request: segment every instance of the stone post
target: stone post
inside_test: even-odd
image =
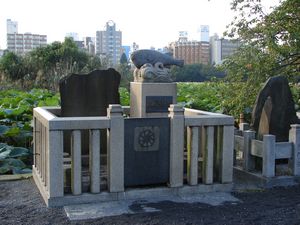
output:
[[[243,168],[245,171],[249,171],[254,169],[255,167],[255,160],[253,156],[251,154],[251,142],[255,137],[255,132],[250,130],[246,130],[248,131],[243,132],[244,141],[244,145],[243,158],[244,158],[243,163]]]
[[[224,126],[223,131],[223,142],[222,147],[223,145],[222,154],[222,183],[230,183],[232,182],[233,172],[233,161],[234,141],[234,127],[232,126]]]
[[[49,153],[48,158],[48,165],[49,176],[47,177],[49,186],[48,187],[49,194],[49,198],[60,197],[64,196],[64,192],[63,171],[63,132],[61,131],[50,131],[46,133],[48,134],[47,141],[48,149]]]
[[[184,143],[184,108],[178,105],[173,104],[169,106],[170,128],[170,187],[179,187],[183,185],[183,165]]]
[[[108,186],[109,192],[120,192],[124,191],[124,122],[123,113],[121,105],[115,104],[111,104],[107,110],[107,115],[110,119],[110,129],[108,129],[108,152]]]
[[[262,175],[266,177],[274,177],[275,175],[275,144],[276,144],[274,135],[264,135],[263,138],[263,158]]]
[[[289,134],[289,142],[292,142],[293,146],[292,157],[291,163],[289,163],[292,170],[294,176],[299,176],[300,174],[300,125],[298,124],[292,124],[291,127]]]

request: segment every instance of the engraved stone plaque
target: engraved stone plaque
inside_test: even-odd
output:
[[[171,96],[146,96],[146,113],[157,113],[168,112],[168,107],[169,109],[170,104],[173,104],[173,97]]]
[[[124,181],[125,187],[144,185],[161,184],[166,184],[169,180],[170,143],[170,118],[126,118],[124,121],[124,128],[125,132],[124,139]]]

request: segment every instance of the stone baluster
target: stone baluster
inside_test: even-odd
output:
[[[204,184],[212,184],[213,182],[213,173],[214,149],[214,127],[212,126],[207,126],[209,127],[205,128],[206,132],[205,137],[205,143],[206,143],[204,151],[203,163],[204,175],[203,180]]]
[[[187,160],[187,180],[189,185],[197,185],[198,183],[198,167],[199,147],[199,127],[188,127],[187,130],[187,142],[188,148],[187,146],[188,151]]]
[[[82,184],[82,177],[81,158],[81,131],[77,130],[73,130],[75,131],[72,131],[71,142],[71,153],[72,157],[71,182],[71,187],[73,195],[80,195],[82,192],[81,188]]]
[[[100,130],[90,130],[89,139],[90,137],[89,144],[89,151],[90,151],[89,156],[90,178],[91,176],[90,183],[91,188],[91,193],[99,193],[100,191]]]

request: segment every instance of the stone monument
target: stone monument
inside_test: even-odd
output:
[[[134,82],[131,82],[130,103],[131,107],[130,112],[131,117],[168,117],[168,108],[170,104],[176,104],[176,100],[177,96],[176,91],[176,83],[173,83],[170,75],[170,71],[169,67],[172,65],[183,66],[183,60],[174,59],[167,55],[154,50],[137,50],[131,55],[131,59],[136,67],[134,74]]]
[[[134,186],[160,184],[165,184],[169,181],[170,167],[170,120],[168,117],[168,110],[171,104],[176,104],[176,83],[172,82],[170,74],[169,66],[174,65],[183,66],[183,61],[174,59],[169,56],[153,50],[138,50],[131,55],[131,59],[136,67],[134,74],[134,82],[131,82],[130,93],[131,97],[130,102],[130,118],[125,118],[124,123],[125,132],[124,149],[124,181],[125,187],[130,187]]]
[[[120,75],[115,69],[110,69],[106,70],[95,70],[87,74],[71,74],[61,79],[59,85],[61,101],[61,116],[64,117],[97,116],[106,116],[107,110],[109,104],[120,104],[120,98],[118,91],[120,82]],[[87,131],[83,131],[82,134],[82,144],[83,154],[88,154],[88,142],[89,135]],[[70,137],[70,132],[65,132],[64,143],[65,147],[65,151],[69,153],[70,145],[68,141]],[[101,130],[101,140],[102,152],[106,150],[106,132]]]
[[[71,74],[60,80],[59,86],[60,90],[61,102],[61,116],[65,117],[84,116],[106,116],[107,110],[109,104],[120,104],[120,98],[118,90],[120,82],[120,74],[116,70],[112,69],[107,70],[97,70],[93,71],[88,74]]]
[[[271,134],[276,136],[276,141],[281,142],[288,141],[289,135],[290,125],[295,124],[300,122],[296,114],[295,106],[290,89],[288,83],[287,79],[283,76],[274,76],[276,77],[269,78],[262,89],[259,93],[254,106],[252,114],[252,122],[251,126],[258,133],[258,138],[262,138],[263,134]]]

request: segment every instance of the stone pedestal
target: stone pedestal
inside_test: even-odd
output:
[[[177,100],[176,83],[151,83],[131,82],[130,87],[130,117],[139,117],[137,118],[146,117],[168,117],[168,109],[171,104],[177,104]]]

